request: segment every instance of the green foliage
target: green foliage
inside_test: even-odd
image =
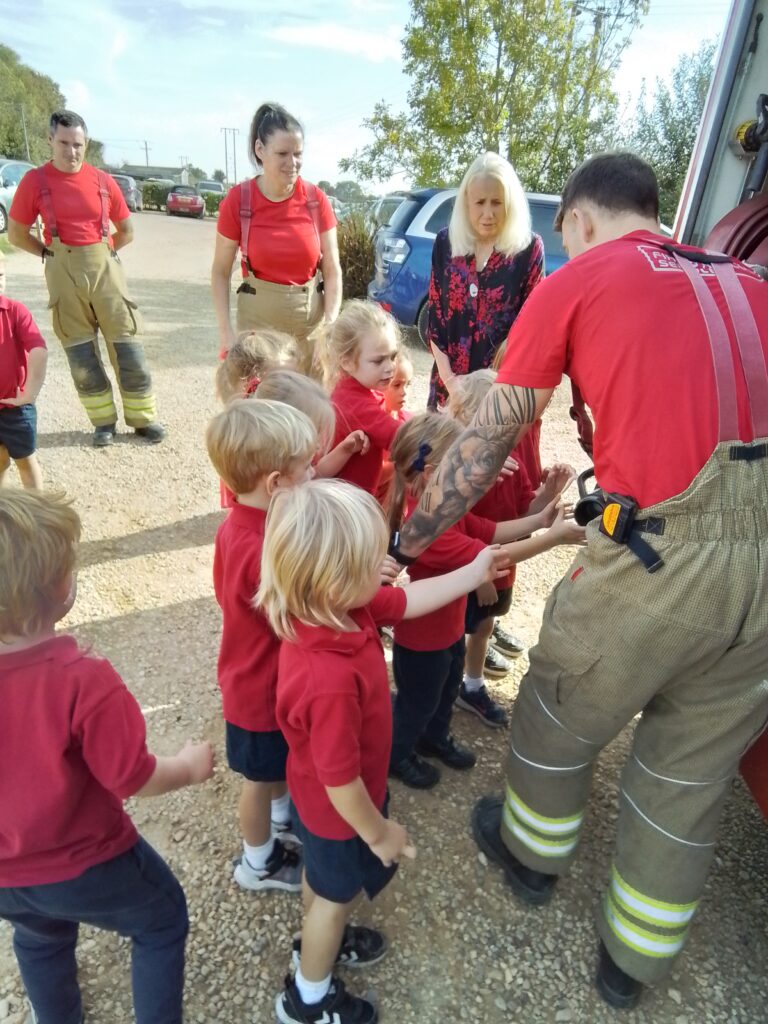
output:
[[[218,215],[219,208],[225,197],[224,195],[215,193],[205,193],[203,197],[204,199],[206,213],[214,216]]]
[[[354,212],[338,225],[337,232],[340,261],[343,277],[344,298],[365,298],[367,294],[367,287],[374,275],[374,250],[372,234],[362,213]]]
[[[173,186],[161,184],[156,182],[147,182],[143,184],[142,190],[143,208],[146,210],[160,210],[164,208],[166,203],[168,194]]]
[[[226,179],[226,175],[224,171],[220,169],[216,169],[213,173],[211,181],[212,180],[224,183]]]
[[[334,188],[330,181],[325,180],[321,180],[317,182],[317,187],[327,196],[334,196],[335,194]]]
[[[7,254],[14,252],[14,249],[8,241],[6,235],[2,234],[4,235],[0,235],[0,253]]]
[[[411,77],[408,113],[395,113],[382,101],[364,124],[373,132],[374,141],[339,166],[365,180],[383,180],[403,170],[416,185],[444,185],[456,182],[474,157],[486,150],[498,151],[512,161],[527,189],[558,192],[571,169],[590,152],[592,140],[617,105],[610,81],[634,27],[648,10],[648,0],[614,0],[610,3],[590,4],[566,0],[411,0],[411,16],[403,42],[404,69]]]
[[[624,144],[650,162],[655,170],[659,181],[662,222],[672,226],[692,152],[712,74],[716,46],[714,41],[704,41],[697,51],[681,56],[672,71],[670,81],[657,79],[654,94],[649,98],[645,84],[642,89],[633,125],[624,135]]]
[[[190,183],[195,185],[198,181],[205,180],[210,180],[204,171],[200,168],[193,165],[188,165],[186,167],[189,177]]]

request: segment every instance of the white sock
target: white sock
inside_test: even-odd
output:
[[[484,681],[483,677],[475,678],[465,675],[463,681],[463,685],[466,691],[470,693],[478,692],[484,685]]]
[[[277,824],[287,824],[290,820],[290,795],[287,791],[281,798],[271,800],[271,821]]]
[[[312,982],[305,979],[299,966],[296,971],[295,978],[295,982],[300,996],[304,1004],[317,1004],[326,996],[330,989],[332,977],[330,974],[324,979],[319,982]]]
[[[251,846],[243,840],[244,855],[249,866],[256,871],[264,871],[273,849],[274,841],[271,836],[268,841],[263,845],[259,846]]]

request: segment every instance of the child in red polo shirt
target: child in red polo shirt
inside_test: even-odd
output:
[[[45,342],[29,311],[22,303],[5,297],[6,269],[4,254],[0,250],[0,487],[3,483],[12,459],[15,463],[22,485],[27,488],[41,488],[42,476],[36,454],[36,400],[44,381],[47,362],[47,352]]]
[[[400,422],[387,411],[382,393],[393,377],[399,344],[399,331],[394,318],[375,303],[361,300],[350,300],[343,308],[339,316],[329,328],[328,345],[329,378],[334,385],[331,397],[336,411],[336,427],[335,444],[353,430],[363,430],[371,442],[368,449],[354,454],[337,474],[340,478],[356,484],[372,494],[376,494],[385,456],[392,443]]]
[[[506,711],[487,691],[483,676],[502,677],[512,669],[507,657],[518,658],[525,648],[518,639],[502,628],[497,620],[510,612],[515,572],[513,565],[507,577],[486,588],[486,593],[476,592],[468,596],[465,620],[466,648],[464,676],[456,702],[457,707],[475,714],[489,727],[504,727],[507,723]],[[537,513],[558,497],[575,476],[574,468],[557,462],[547,470],[546,481],[535,489],[529,476],[524,453],[516,447],[511,453],[519,467],[513,474],[502,476],[473,508],[474,514],[498,523]],[[450,394],[448,413],[463,427],[471,422],[496,379],[496,372],[491,369],[482,369],[454,379],[448,386]]]
[[[290,820],[290,800],[286,785],[287,745],[276,720],[275,703],[279,641],[262,612],[252,606],[259,582],[266,513],[275,489],[297,486],[312,477],[311,463],[317,448],[317,433],[307,416],[281,402],[241,399],[233,402],[210,422],[206,435],[209,456],[219,476],[238,499],[216,535],[214,561],[214,588],[224,618],[218,665],[218,680],[222,695],[229,767],[244,777],[238,807],[244,852],[234,868],[234,880],[244,889],[298,891],[301,887],[301,864],[297,850],[284,844],[297,842]]]
[[[431,788],[441,779],[439,770],[419,755],[435,758],[453,769],[470,769],[476,762],[475,753],[455,742],[450,732],[453,705],[460,688],[464,671],[466,597],[462,595],[437,613],[396,625],[394,634],[393,670],[397,693],[394,706],[394,722],[390,774],[412,788]],[[559,544],[580,543],[585,533],[552,502],[535,515],[497,523],[470,512],[437,538],[408,569],[408,575],[414,580],[432,577],[470,562],[489,543],[501,544],[512,565]],[[396,475],[391,510],[391,529],[399,530],[403,513],[411,515],[436,467],[462,430],[457,422],[442,414],[426,413],[414,417],[400,429],[391,451]],[[547,531],[533,538],[527,536],[540,528]],[[494,601],[496,589],[485,600]]]
[[[83,1014],[75,954],[79,922],[131,937],[133,998],[137,1024],[181,1024],[185,941],[188,925],[184,892],[166,863],[138,833],[122,806],[130,796],[153,796],[209,779],[214,767],[210,743],[188,744],[174,757],[157,757],[147,752],[145,724],[140,707],[108,661],[80,648],[73,637],[55,633],[55,624],[72,608],[75,598],[74,568],[81,521],[62,495],[8,489],[0,492],[0,869],[0,917],[12,924],[14,949],[35,1020],[41,1024],[82,1024]]]
[[[294,941],[295,979],[288,979],[275,1007],[282,1024],[374,1024],[378,1013],[368,1001],[349,995],[332,972],[334,964],[364,965],[384,956],[386,940],[374,929],[346,926],[351,903],[362,889],[372,899],[394,875],[399,857],[415,855],[403,826],[387,817],[387,768],[391,738],[391,708],[386,665],[377,626],[425,614],[496,576],[497,551],[485,548],[472,563],[446,576],[400,588],[380,587],[380,567],[387,548],[388,531],[381,509],[365,491],[340,481],[325,480],[275,495],[266,528],[261,586],[258,599],[283,642],[279,667],[277,717],[289,745],[288,780],[298,813],[305,860],[305,916],[302,934]]]

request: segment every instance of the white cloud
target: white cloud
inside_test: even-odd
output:
[[[264,31],[261,35],[275,41],[297,46],[333,51],[362,58],[375,63],[381,63],[389,60],[399,62],[401,57],[401,45],[395,29],[382,34],[327,22],[307,25],[281,25]]]

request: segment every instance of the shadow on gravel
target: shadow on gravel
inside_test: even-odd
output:
[[[37,439],[39,449],[73,448],[78,447],[93,448],[93,430],[86,431],[67,431],[39,433]],[[132,445],[144,447],[151,447],[146,440],[136,436],[131,428],[123,428],[119,427],[111,445],[97,450],[107,452],[110,447],[121,445]]]
[[[208,287],[167,280],[138,279],[131,278],[130,290],[145,320],[145,332],[142,336],[150,361],[150,367],[157,370],[197,366],[216,367],[219,344],[217,325]],[[234,299],[232,305],[234,316]]]
[[[79,566],[84,567],[104,562],[128,559],[147,554],[174,551],[213,544],[216,532],[224,517],[224,512],[214,512],[115,538],[82,543],[79,548]]]

